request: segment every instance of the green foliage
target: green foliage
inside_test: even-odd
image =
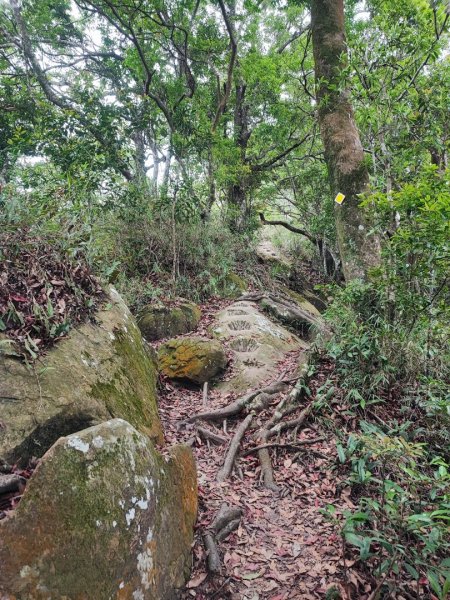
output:
[[[440,407],[444,415],[449,416],[448,392],[437,381],[448,382],[450,349],[448,344],[450,325],[448,303],[449,290],[448,265],[450,230],[450,200],[449,173],[441,174],[430,167],[414,182],[389,195],[376,194],[365,202],[375,203],[380,229],[392,226],[395,213],[398,224],[384,245],[384,260],[379,272],[373,274],[373,281],[365,283],[356,282],[337,290],[327,316],[334,330],[334,336],[328,346],[342,379],[342,384],[356,403],[362,406],[398,395],[409,395],[425,403],[433,397],[432,403],[435,408]]]
[[[359,549],[359,557],[382,583],[386,580],[385,591],[392,593],[396,590],[395,581],[408,581],[410,590],[419,590],[419,580],[428,580],[428,586],[439,599],[445,600],[450,589],[450,564],[448,557],[450,550],[449,526],[450,522],[450,474],[448,460],[441,455],[430,453],[424,444],[410,442],[402,431],[392,431],[387,434],[373,425],[361,421],[362,434],[349,436],[345,450],[340,444],[338,450],[339,460],[349,466],[350,474],[348,480],[359,505],[355,511],[345,511],[343,515],[337,515],[334,506],[327,507],[326,514],[339,526],[345,545]]]
[[[179,296],[195,301],[203,301],[214,295],[227,296],[237,292],[230,275],[239,271],[244,277],[252,275],[252,266],[255,260],[251,245],[247,238],[233,235],[222,223],[213,221],[205,223],[197,221],[180,223],[173,221],[141,216],[128,223],[126,230],[118,221],[112,221],[107,225],[108,237],[97,237],[97,265],[109,265],[110,277],[132,306],[136,308],[157,298]]]

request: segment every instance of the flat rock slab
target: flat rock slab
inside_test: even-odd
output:
[[[186,446],[175,446],[167,457],[163,457],[148,438],[122,419],[115,419],[59,439],[45,455],[28,483],[24,496],[15,511],[0,522],[0,599],[5,600],[89,600],[108,600],[112,598],[124,600],[168,600],[174,597],[176,589],[184,584],[190,568],[193,531],[197,509],[197,488],[195,464],[191,449]]]
[[[235,374],[228,380],[220,383],[217,387],[225,393],[229,391],[241,392],[251,388],[261,387],[262,383],[279,374],[277,364],[290,352],[297,350],[305,350],[309,349],[309,344],[298,337],[282,326],[274,323],[260,310],[255,302],[247,301],[239,301],[229,306],[217,315],[213,328],[214,335],[221,339],[233,353]]]
[[[289,271],[292,266],[292,262],[288,256],[280,249],[275,246],[270,239],[262,239],[258,244],[256,248],[256,253],[260,260],[265,263],[277,265]]]

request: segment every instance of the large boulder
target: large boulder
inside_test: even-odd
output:
[[[172,379],[187,380],[197,384],[203,383],[212,379],[226,367],[227,362],[227,358],[223,348],[219,341],[195,336],[185,338],[181,338],[170,340],[160,346],[158,353],[158,361],[160,369],[166,376]]]
[[[138,325],[144,337],[149,341],[155,341],[161,339],[174,337],[195,330],[201,318],[201,312],[199,307],[195,304],[190,302],[183,301],[175,305],[171,306],[160,304],[148,305],[140,313],[138,319]]]
[[[185,446],[175,446],[167,457],[160,456],[151,441],[122,419],[115,419],[60,439],[46,454],[29,482],[23,498],[14,512],[0,522],[0,599],[5,600],[109,599],[134,600],[165,600],[174,597],[175,590],[184,584],[189,572],[190,553],[197,508],[197,494],[195,465],[191,450]]]
[[[24,464],[33,456],[41,457],[59,437],[115,417],[126,419],[137,429],[157,441],[162,441],[163,437],[156,402],[156,366],[145,346],[140,332],[133,318],[118,293],[111,288],[108,304],[97,314],[95,323],[86,323],[73,330],[31,368],[13,356],[0,353],[0,461]]]

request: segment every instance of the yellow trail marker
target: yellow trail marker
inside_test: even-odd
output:
[[[341,193],[338,193],[335,198],[335,202],[341,206],[345,198],[345,195]]]

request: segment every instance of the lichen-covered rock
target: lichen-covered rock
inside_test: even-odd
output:
[[[174,306],[166,306],[161,304],[149,305],[142,310],[138,318],[138,325],[144,337],[149,341],[155,341],[160,339],[174,337],[195,330],[201,318],[201,312],[199,307],[193,303],[184,301]]]
[[[170,340],[160,346],[158,353],[158,361],[160,369],[168,378],[186,380],[199,384],[203,383],[212,379],[222,370],[226,367],[227,362],[227,358],[221,343],[215,340],[194,336],[187,338],[182,338]]]
[[[5,600],[55,600],[108,599],[133,600],[165,600],[173,597],[175,590],[183,585],[189,572],[190,553],[197,508],[197,492],[195,463],[190,449],[185,446],[175,446],[168,458],[162,457],[155,449],[152,442],[122,419],[115,419],[60,439],[46,454],[29,482],[22,500],[13,514],[0,522],[0,599]]]
[[[112,288],[108,305],[96,315],[97,322],[84,324],[73,330],[53,348],[32,368],[12,356],[0,354],[0,461],[25,463],[33,456],[40,457],[59,437],[115,417],[124,418],[140,431],[157,441],[162,441],[162,431],[156,404],[156,367],[145,347],[141,334],[132,316],[117,292]]]

